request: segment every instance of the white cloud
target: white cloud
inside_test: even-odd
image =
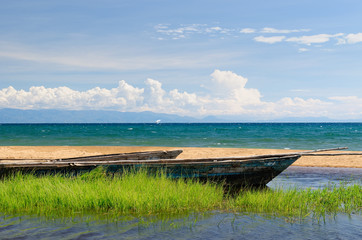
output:
[[[217,27],[210,27],[205,29],[205,32],[210,33],[215,33],[219,32],[222,33],[226,33],[229,31],[226,29],[224,29],[220,27],[216,26]]]
[[[248,34],[252,33],[255,33],[257,31],[255,29],[249,28],[244,28],[239,32]]]
[[[260,102],[261,95],[257,89],[244,88],[248,80],[245,78],[230,71],[225,71],[215,70],[211,75],[212,88],[211,90],[213,98],[217,98],[220,100],[222,99],[234,102],[234,105],[237,105],[237,107],[250,104],[259,104]],[[221,107],[227,107],[226,105]]]
[[[317,99],[309,98],[311,99],[304,99],[297,97],[294,98],[286,97],[274,103],[274,112],[281,117],[287,116],[294,117],[322,117],[320,116],[326,117],[330,116],[330,111],[329,113],[330,107],[334,104],[327,102]]]
[[[358,33],[356,34],[349,34],[345,37],[346,41],[350,44],[354,44],[357,43],[362,42],[362,33]]]
[[[359,99],[355,96],[334,96],[336,97],[331,97],[328,99],[339,101],[349,101]]]
[[[67,87],[47,88],[42,86],[32,87],[27,90],[17,90],[11,86],[0,90],[0,108],[37,109],[67,109],[71,110],[94,109],[126,111],[151,111],[161,113],[168,113],[198,117],[208,115],[245,115],[252,116],[256,119],[272,119],[286,117],[328,117],[334,119],[362,119],[362,98],[357,96],[340,96],[330,97],[327,102],[316,98],[305,99],[296,97],[294,98],[286,97],[274,102],[263,101],[259,90],[246,87],[248,79],[230,71],[215,70],[211,75],[206,93],[192,93],[175,89],[168,91],[164,89],[161,82],[148,78],[142,88],[136,87],[123,80],[115,88],[107,89],[98,87],[83,91],[74,90]]]
[[[153,27],[155,28],[157,33],[161,34],[165,37],[167,36],[169,39],[176,40],[180,39],[187,38],[195,34],[200,34],[209,35],[209,36],[230,34],[231,32],[235,32],[235,30],[221,27],[219,26],[210,26],[206,24],[196,24],[180,25],[176,27],[172,27],[171,25],[161,24],[160,24]],[[163,40],[166,38],[161,38]]]
[[[231,114],[240,112],[243,106],[253,104],[259,104],[261,96],[258,90],[245,88],[247,79],[232,72],[216,70],[211,75],[209,93],[202,95],[185,92],[175,89],[168,92],[163,89],[161,82],[150,78],[146,80],[144,88],[137,88],[125,82],[124,80],[120,81],[117,88],[107,89],[97,87],[86,91],[78,91],[65,87],[52,88],[38,87],[31,87],[28,91],[15,89],[11,86],[0,90],[0,107],[5,108],[38,109],[48,109],[52,108],[59,109],[110,109],[122,111],[143,111],[147,110],[156,112],[173,113],[188,115],[219,114]]]
[[[336,106],[335,113],[336,111],[336,116],[341,119],[349,119],[347,118],[354,119],[361,119],[362,115],[362,98],[357,96],[336,96],[328,98],[334,102],[334,106]]]
[[[330,97],[329,99],[341,102],[350,102],[357,103],[361,104],[362,102],[362,98],[360,98],[356,96],[333,96],[335,97]],[[362,109],[361,110],[362,112]]]
[[[220,85],[222,90],[229,89],[235,89],[235,88],[239,89],[244,88],[248,80],[245,78],[230,71],[224,71],[216,70],[211,74],[212,80],[212,81]],[[219,89],[214,89],[217,90],[221,90]]]
[[[301,52],[306,52],[310,50],[306,48],[305,48],[299,48],[298,51]]]
[[[156,25],[155,28],[158,33],[161,33],[167,35],[175,36],[175,37],[189,33],[196,32],[196,33],[201,31],[200,28],[204,25],[198,24],[192,24],[183,26],[176,28],[171,29],[170,30],[169,25],[158,24],[160,25]]]
[[[31,87],[29,91],[21,90],[17,90],[12,87],[5,88],[0,91],[0,107],[7,108],[36,109],[70,109],[74,110],[85,109],[117,109],[130,110],[134,107],[137,107],[143,100],[143,95],[144,89],[138,89],[128,84],[124,81],[120,81],[118,88],[106,89],[97,87],[83,92],[73,90],[67,87],[50,88],[46,88],[42,86],[36,87]]]
[[[330,41],[331,38],[335,38],[344,35],[341,33],[337,34],[333,34],[335,35],[327,34],[321,34],[306,36],[296,37],[292,37],[285,40],[285,41],[290,42],[295,42],[301,44],[309,45],[317,43],[324,43]]]
[[[227,28],[220,26],[211,26],[207,24],[195,24],[181,25],[174,27],[164,24],[155,25],[156,33],[163,35],[156,37],[156,39],[163,40],[170,39],[174,40],[190,38],[196,34],[212,37],[219,37],[223,40],[225,36],[239,37],[242,34],[251,34],[260,33],[264,34],[253,38],[256,41],[271,44],[282,42],[293,42],[310,46],[313,44],[318,44],[319,46],[332,40],[335,40],[337,45],[352,44],[362,42],[362,33],[350,34],[341,33],[331,34],[320,34],[300,36],[292,36],[297,33],[310,32],[312,29],[280,29],[269,27],[265,27],[259,30],[252,28],[244,28],[240,29]],[[309,49],[303,48],[299,48],[299,52],[309,51]],[[278,34],[278,36],[265,36],[265,34]]]
[[[258,33],[275,34],[286,34],[302,32],[307,32],[311,29],[279,29],[267,27],[261,29],[260,31],[253,28],[242,28],[241,30],[222,27],[220,26],[211,26],[207,24],[181,24],[175,27],[169,24],[159,24],[154,27],[157,33],[170,37],[172,39],[178,39],[182,38],[189,37],[194,34],[210,34],[208,35],[217,34],[233,34],[235,37],[239,33],[250,34],[260,32]]]
[[[286,37],[284,36],[277,36],[269,37],[259,36],[254,38],[255,41],[260,42],[272,44],[283,41]]]
[[[311,30],[307,29],[296,29],[290,30],[282,29],[278,29],[266,27],[261,30],[261,33],[276,33],[280,34],[280,33],[284,34],[300,32],[307,32]]]

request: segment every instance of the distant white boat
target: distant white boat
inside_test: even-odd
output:
[[[156,122],[156,124],[160,124],[161,122],[160,118],[159,120],[154,121]]]

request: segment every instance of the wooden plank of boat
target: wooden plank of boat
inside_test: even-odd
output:
[[[174,159],[184,151],[180,149],[175,150],[171,150],[149,151],[140,152],[122,153],[112,154],[98,155],[79,157],[70,158],[56,159],[0,159],[0,163],[14,163],[18,162],[23,163],[32,162],[36,163],[37,162],[76,162],[81,161],[79,162],[86,161],[101,161],[124,160],[130,159],[137,160],[143,160],[166,159]]]
[[[152,151],[138,152],[124,153],[112,154],[100,155],[81,157],[58,159],[55,161],[68,161],[66,162],[75,161],[101,161],[122,160],[134,159],[143,160],[168,159],[173,159],[183,152],[183,150],[179,149],[175,150],[170,150]]]

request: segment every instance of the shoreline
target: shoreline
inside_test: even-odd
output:
[[[178,159],[189,158],[204,158],[215,157],[238,156],[244,156],[270,154],[287,153],[303,151],[304,150],[266,149],[236,148],[216,148],[178,147],[144,146],[0,146],[0,159],[45,159],[68,158],[72,157],[96,155],[117,153],[134,152],[145,151],[162,150],[183,149],[183,153],[178,156]],[[362,155],[344,155],[340,156],[303,156],[291,166],[314,167],[324,167],[347,168],[362,168]],[[362,151],[331,151],[327,153],[362,153]]]

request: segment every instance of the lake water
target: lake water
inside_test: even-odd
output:
[[[199,147],[223,147],[293,149],[306,149],[329,148],[348,146],[349,150],[362,151],[362,123],[243,123],[211,124],[202,124],[0,124],[0,145],[66,145],[71,146],[94,145]],[[344,215],[340,214],[335,217],[328,217],[323,221],[308,219],[302,221],[258,214],[242,213],[207,212],[184,216],[172,216],[137,218],[130,216],[125,216],[117,221],[97,220],[90,220],[86,217],[78,218],[46,219],[35,216],[1,216],[0,221],[0,239],[157,239],[301,239],[362,239],[362,214]],[[338,184],[342,181],[349,182],[361,182],[362,176],[362,169],[348,169],[291,167],[267,185],[272,188],[282,187],[317,188],[323,187],[329,184]]]
[[[275,217],[268,215],[245,213],[208,212],[192,214],[185,216],[169,216],[137,218],[127,215],[115,222],[104,219],[90,220],[86,217],[78,218],[47,219],[35,216],[3,216],[0,220],[0,239],[124,239],[261,239],[329,239],[362,239],[362,215],[358,214],[330,216],[325,219],[318,220],[309,218],[301,220],[291,218]],[[346,183],[362,183],[362,169],[349,169],[290,167],[284,172],[267,185],[271,188],[304,187],[319,188],[332,184],[339,184],[342,180]]]
[[[226,147],[249,148],[301,149],[332,148],[346,146],[351,150],[362,151],[362,123],[211,123],[177,124],[168,124],[0,124],[0,145],[4,146],[29,145],[47,145],[90,146],[94,145],[115,146],[160,146],[183,147]]]

